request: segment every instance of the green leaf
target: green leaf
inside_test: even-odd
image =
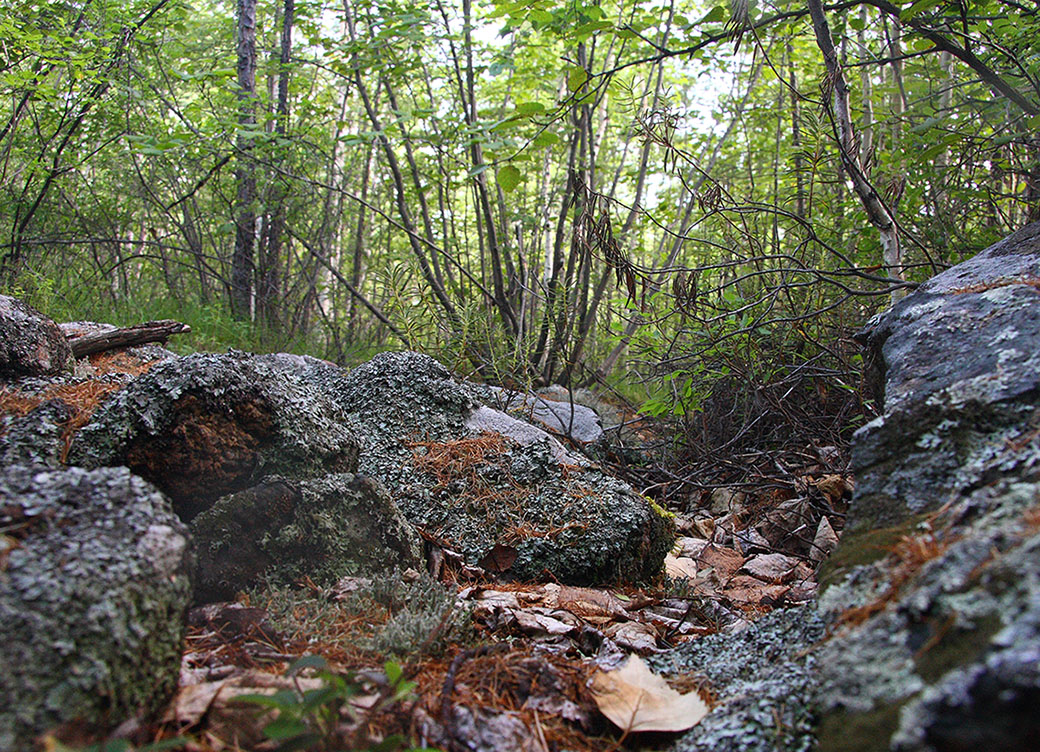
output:
[[[715,6],[700,21],[701,24],[708,23],[715,23],[723,21],[727,18],[727,10],[721,6]]]
[[[512,165],[506,165],[497,171],[496,179],[499,185],[507,192],[514,190],[521,180],[521,174],[519,169]]]
[[[529,116],[544,113],[546,108],[543,104],[536,102],[523,102],[516,105],[515,111],[517,115],[525,116]]]
[[[569,91],[574,92],[581,88],[588,81],[588,73],[584,68],[578,67],[573,67],[568,71],[567,78],[567,87]]]
[[[918,0],[909,7],[900,12],[900,20],[904,22],[908,21],[916,16],[928,11],[938,6],[943,0]]]
[[[543,131],[537,135],[533,141],[533,145],[537,148],[541,148],[558,144],[561,140],[558,135],[550,131]]]
[[[284,741],[278,745],[274,752],[297,752],[305,750],[313,750],[323,741],[322,737],[318,734],[311,732]]]
[[[307,655],[298,659],[291,664],[287,672],[287,676],[292,676],[297,674],[304,670],[311,668],[319,670],[327,670],[329,665],[326,659],[319,655]]]
[[[403,669],[397,662],[387,660],[384,665],[384,670],[388,680],[391,685],[396,685],[403,675]]]
[[[268,723],[263,730],[263,735],[269,739],[279,740],[292,739],[308,732],[308,726],[303,722],[299,720],[286,717],[283,715]]]
[[[311,712],[315,709],[336,699],[341,694],[333,687],[328,686],[320,688],[308,690],[304,692],[303,701],[301,707],[301,711],[305,713]]]
[[[250,694],[240,695],[234,698],[235,701],[250,704],[276,709],[282,711],[295,709],[299,705],[299,701],[295,694],[290,690],[282,690],[272,695],[260,694]]]
[[[548,11],[536,9],[532,9],[529,13],[529,16],[532,21],[536,21],[540,23],[547,24],[552,22],[553,18],[552,14]]]

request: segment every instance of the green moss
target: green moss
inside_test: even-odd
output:
[[[674,521],[676,518],[676,514],[663,508],[652,499],[649,497],[644,495],[643,497],[647,502],[655,513],[662,518]]]
[[[887,555],[903,536],[911,535],[921,522],[929,517],[929,513],[922,513],[911,517],[899,525],[878,529],[861,526],[854,530],[846,530],[837,549],[822,565],[818,577],[822,589],[841,580],[846,573],[854,567],[872,564]]]
[[[886,752],[889,748],[890,739],[898,728],[900,712],[908,698],[898,702],[884,705],[867,712],[834,711],[823,716],[820,720],[817,727],[818,752]]]
[[[975,619],[973,627],[959,626],[949,627],[947,620],[933,619],[929,625],[933,635],[915,657],[915,667],[918,674],[928,683],[934,683],[950,670],[976,662],[988,648],[993,635],[1001,629],[1003,625],[998,615],[991,614]]]

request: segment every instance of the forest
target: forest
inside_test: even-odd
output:
[[[0,749],[87,752],[266,750],[634,751],[1034,749],[1040,674],[1040,5],[1018,0],[0,0],[0,698]]]
[[[387,348],[426,351],[462,375],[497,384],[591,386],[612,391],[650,415],[673,417],[703,451],[767,443],[792,430],[828,444],[872,412],[853,332],[916,284],[1040,216],[1040,24],[1035,5],[1011,0],[796,2],[670,0],[666,2],[375,0],[80,0],[68,2],[3,1],[0,56],[0,291],[21,297],[58,320],[90,319],[122,324],[172,317],[193,327],[192,348],[300,352],[351,365]]]

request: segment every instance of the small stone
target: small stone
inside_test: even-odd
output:
[[[757,555],[746,561],[740,571],[745,572],[760,580],[770,583],[777,583],[786,579],[794,570],[799,563],[798,559],[777,553]]]
[[[698,535],[709,541],[714,538],[716,524],[714,518],[707,516],[700,516],[693,520],[693,532]]]
[[[677,539],[677,543],[678,551],[677,556],[695,559],[709,543],[706,539],[687,537],[684,536]]]

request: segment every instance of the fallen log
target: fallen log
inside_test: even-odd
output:
[[[109,350],[151,343],[165,344],[171,335],[191,332],[190,326],[174,320],[160,320],[147,322],[129,327],[113,329],[67,338],[74,357],[78,358]]]

